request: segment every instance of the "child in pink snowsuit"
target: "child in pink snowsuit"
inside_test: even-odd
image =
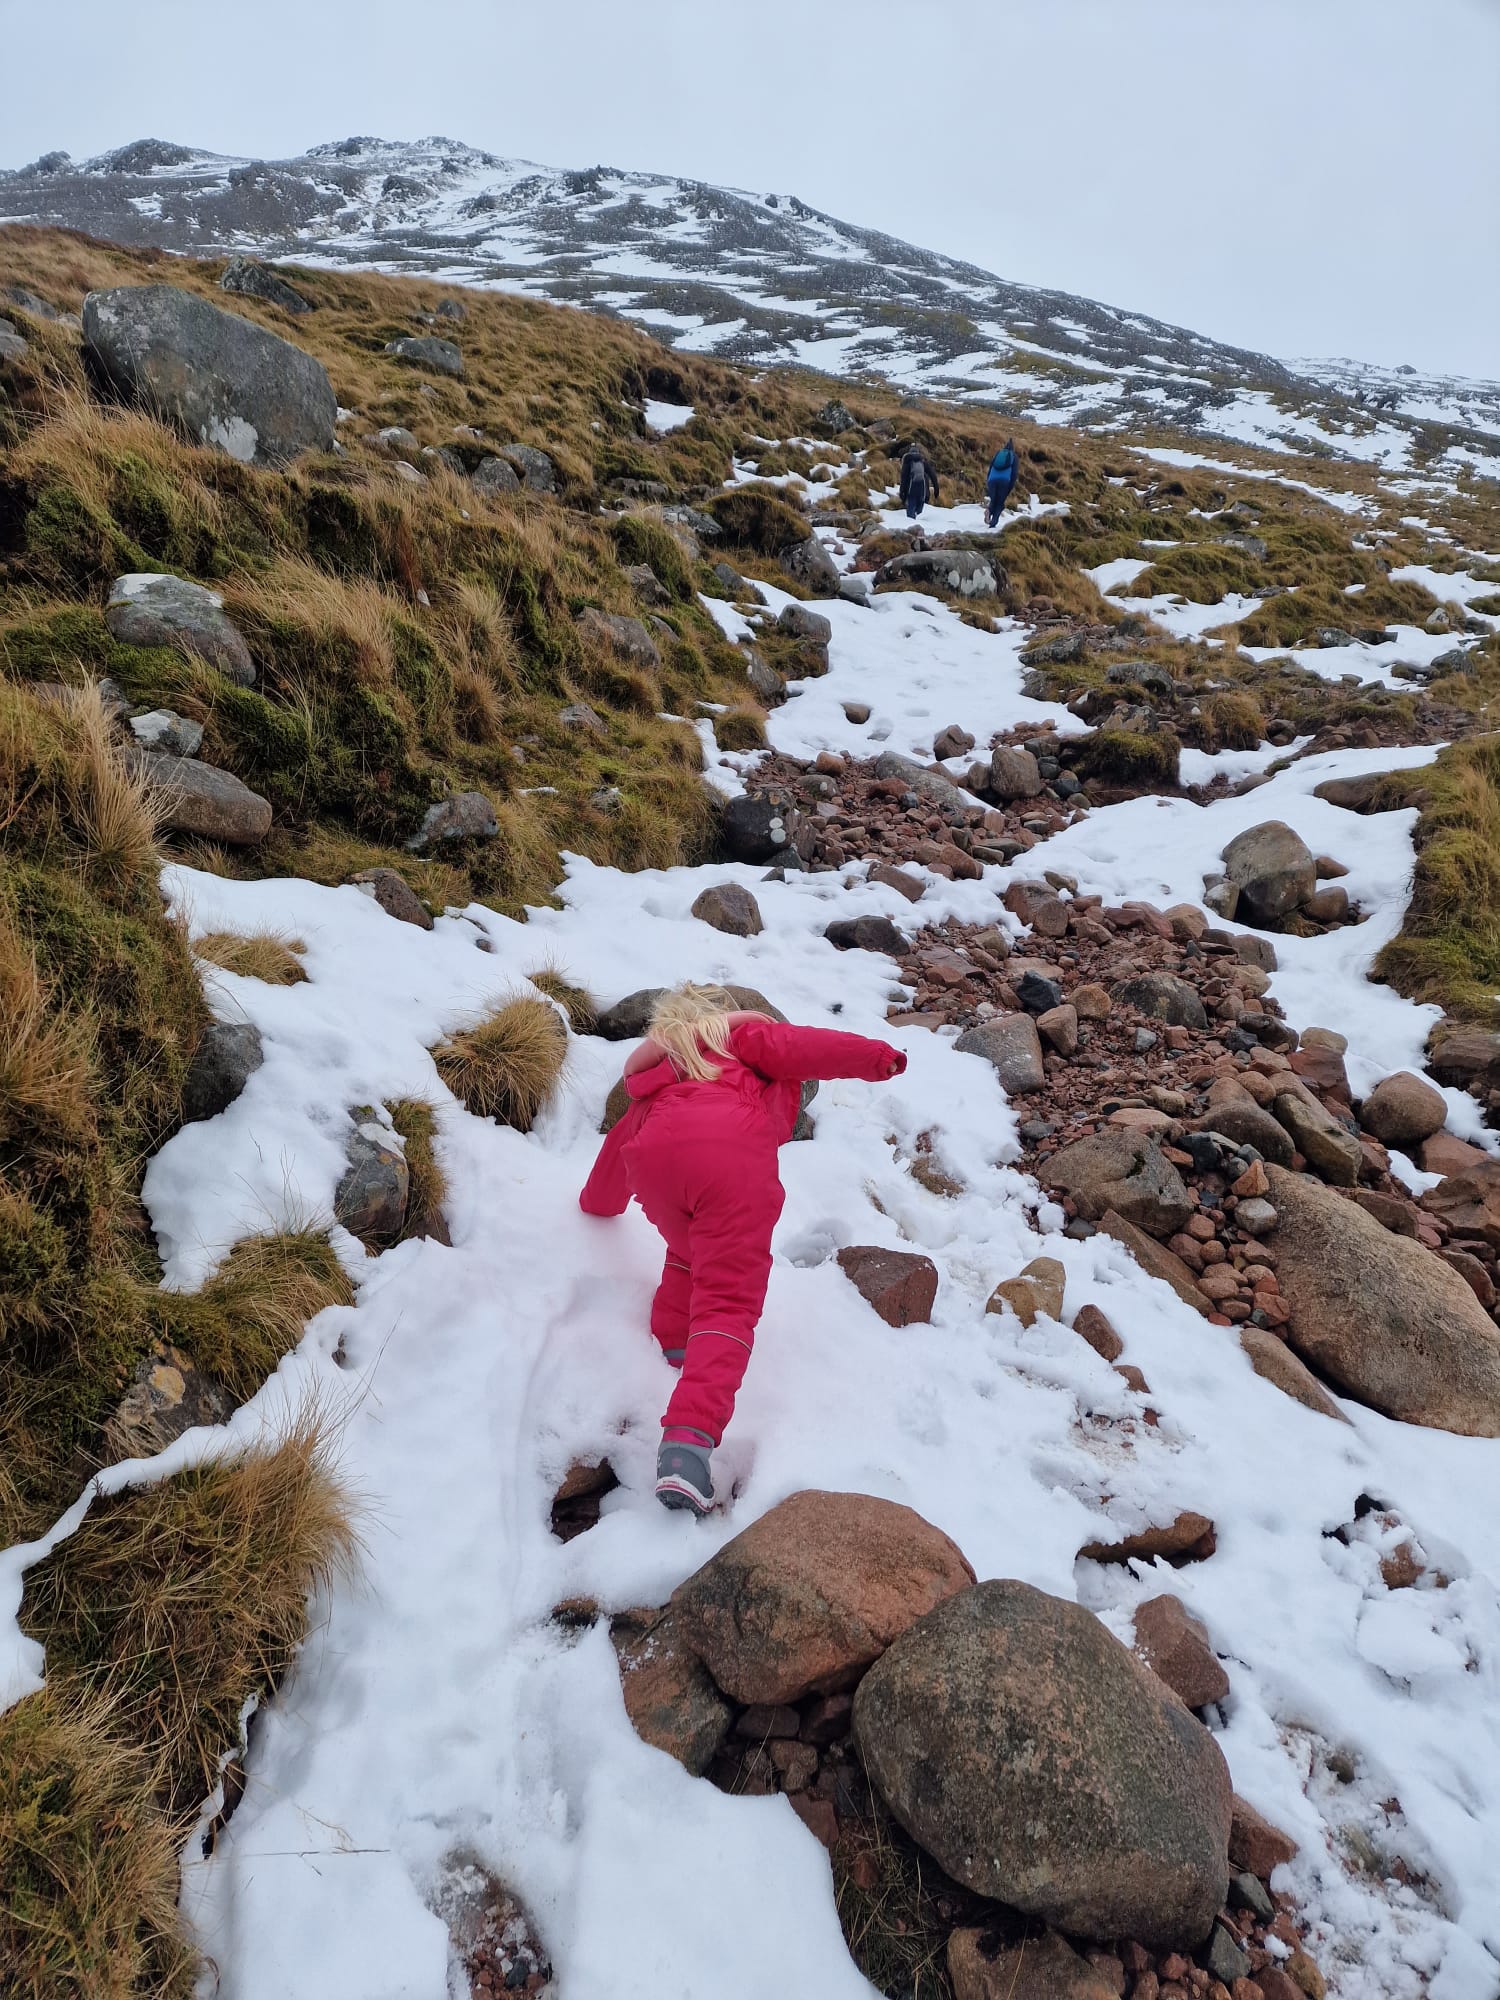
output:
[[[771,1269],[771,1236],[784,1202],[776,1155],[796,1125],[802,1083],[813,1078],[889,1079],[906,1068],[905,1055],[886,1043],[851,1034],[776,1023],[765,1015],[738,1010],[723,989],[687,986],[663,997],[652,1019],[649,1038],[628,1058],[623,1075],[631,1107],[608,1135],[579,1200],[584,1212],[604,1216],[622,1213],[633,1194],[666,1241],[668,1255],[651,1311],[651,1332],[681,1376],[664,1415],[656,1492],[665,1505],[704,1513],[714,1503],[708,1456],[723,1436],[751,1351]]]

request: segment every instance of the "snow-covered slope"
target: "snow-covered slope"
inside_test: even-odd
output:
[[[1173,1589],[1205,1620],[1234,1690],[1215,1726],[1238,1788],[1302,1844],[1280,1884],[1295,1892],[1338,2000],[1493,2000],[1500,1977],[1500,1612],[1493,1555],[1500,1444],[1396,1424],[1349,1402],[1347,1427],[1304,1408],[1252,1373],[1232,1329],[1205,1323],[1106,1235],[1075,1241],[1017,1160],[1016,1119],[991,1070],[940,1034],[886,1026],[892,962],[825,942],[828,918],[871,912],[911,922],[912,908],[858,867],[770,882],[746,867],[619,874],[574,858],[557,907],[516,924],[476,904],[424,932],[393,922],[355,889],[167,870],[165,891],[192,931],[274,929],[306,939],[307,983],[286,989],[216,973],[215,1007],[262,1029],[267,1060],[227,1114],[183,1129],[152,1162],[144,1191],[171,1282],[191,1287],[266,1216],[327,1210],[343,1162],[337,1138],[347,1105],[418,1094],[437,1104],[452,1237],[370,1256],[340,1233],[360,1300],[325,1312],[227,1436],[253,1436],[314,1394],[339,1420],[346,1471],[368,1504],[368,1576],[324,1604],[297,1674],[261,1715],[245,1798],[210,1858],[189,1861],[185,1903],[219,1969],[221,2000],[437,2000],[461,1990],[436,1908],[453,1873],[475,1859],[513,1883],[537,1916],[568,2000],[761,2000],[767,1992],[869,1995],[841,1942],[825,1854],[782,1798],[731,1798],[641,1743],[627,1721],[606,1630],[566,1631],[548,1616],[562,1599],[656,1604],[733,1532],[804,1486],[867,1492],[909,1504],[955,1537],[981,1576],[1014,1576],[1090,1605],[1123,1638],[1142,1599]],[[428,1049],[544,965],[562,966],[604,1000],[685,976],[753,983],[799,1020],[897,1038],[911,1065],[891,1086],[824,1085],[813,1143],[785,1149],[786,1202],[765,1318],[719,1474],[738,1489],[728,1517],[694,1524],[657,1508],[649,1487],[667,1372],[645,1328],[661,1246],[640,1215],[599,1223],[575,1208],[621,1048],[575,1037],[563,1091],[528,1137],[468,1114],[437,1078]],[[832,671],[770,720],[781,747],[922,750],[954,718],[982,730],[1057,716],[1022,693],[1021,628],[980,631],[931,599],[886,593],[867,605],[830,601]],[[1317,850],[1348,843],[1349,817],[1312,794],[1322,778],[1381,768],[1390,752],[1351,750],[1295,764],[1251,795],[1206,807],[1149,797],[1097,811],[1024,858],[1018,877],[1061,866],[1088,892],[1193,901],[1226,840],[1253,820],[1284,818]],[[1365,979],[1410,892],[1412,812],[1361,820],[1350,880],[1368,921],[1286,944],[1272,988],[1294,1026],[1338,1022],[1358,1089],[1392,1068],[1419,1068],[1432,1013]],[[985,1313],[990,1288],[1043,1247],[1067,1266],[1067,1312],[1096,1301],[1121,1329],[1161,1418],[1064,1325]],[[861,1241],[924,1250],[942,1273],[933,1325],[888,1328],[841,1276],[833,1252]],[[1213,1560],[1181,1570],[1105,1568],[1077,1557],[1085,1542],[1183,1509],[1208,1513],[1220,1529]],[[1397,1509],[1442,1569],[1445,1588],[1386,1590],[1375,1544],[1338,1538],[1368,1494]],[[607,1452],[623,1479],[596,1528],[564,1544],[548,1531],[549,1499],[571,1459]],[[1012,922],[997,899],[1011,872],[991,865],[977,882],[929,880],[920,917]],[[29,1549],[0,1560],[0,1691],[28,1686],[41,1661],[10,1621]],[[707,880],[753,888],[766,929],[728,938],[690,914]],[[942,1199],[907,1171],[922,1137],[962,1191]],[[222,1446],[226,1433],[194,1431],[153,1464],[158,1474]],[[1455,1121],[1478,1133],[1476,1107],[1452,1093]],[[713,774],[734,790],[742,758]]]
[[[1500,474],[1500,383],[1431,380],[1341,362],[1290,367],[1137,313],[1021,284],[817,212],[792,195],[744,193],[662,175],[606,170],[558,171],[437,139],[408,144],[353,137],[280,162],[230,158],[148,139],[79,165],[57,153],[0,178],[0,220],[71,226],[114,240],[196,254],[246,249],[301,261],[433,275],[455,283],[494,285],[629,316],[672,344],[756,363],[796,362],[851,379],[870,371],[918,389],[975,399],[1033,419],[1139,434],[1175,428],[1279,451],[1309,451],[1401,469],[1440,458],[1446,470]]]

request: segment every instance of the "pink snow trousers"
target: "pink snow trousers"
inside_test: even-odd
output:
[[[760,1108],[729,1089],[704,1089],[656,1104],[640,1132],[624,1148],[624,1164],[631,1188],[646,1215],[667,1242],[667,1257],[651,1311],[651,1330],[665,1352],[684,1350],[681,1376],[662,1420],[665,1428],[692,1428],[719,1444],[750,1357],[771,1269],[771,1237],[785,1198],[778,1174],[776,1132]]]

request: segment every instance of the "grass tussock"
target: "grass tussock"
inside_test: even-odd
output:
[[[1201,705],[1201,722],[1205,740],[1204,747],[1211,752],[1222,750],[1254,750],[1265,738],[1265,717],[1255,696],[1242,692],[1230,692],[1211,695]]]
[[[279,1230],[238,1243],[212,1277],[195,1294],[157,1293],[155,1297],[166,1335],[183,1348],[239,1402],[251,1396],[300,1341],[310,1320],[327,1307],[354,1303],[354,1288],[325,1235],[310,1228]]]
[[[1374,973],[1408,997],[1440,1005],[1452,1016],[1500,1028],[1500,844],[1500,740],[1490,737],[1451,747],[1421,774],[1426,797],[1416,833],[1417,857],[1413,892],[1401,933],[1381,950]]]
[[[530,984],[562,1007],[572,1032],[580,1035],[593,1033],[599,1012],[598,1002],[586,989],[573,981],[565,970],[550,963],[527,975]]]
[[[504,1002],[476,1027],[453,1036],[434,1053],[441,1079],[470,1111],[527,1133],[557,1086],[566,1058],[568,1033],[557,1011],[543,999],[515,998]]]
[[[58,1692],[51,1685],[0,1714],[0,1964],[10,2000],[188,2000],[197,1963],[181,1932],[177,1903],[179,1883],[177,1852],[181,1832],[161,1809],[151,1760],[117,1733],[117,1715],[108,1697]]]
[[[177,1821],[192,1813],[215,1784],[218,1760],[236,1741],[245,1700],[266,1693],[284,1677],[306,1632],[309,1593],[355,1570],[359,1542],[348,1496],[333,1472],[328,1431],[314,1416],[274,1444],[145,1486],[97,1498],[78,1530],[27,1574],[21,1615],[24,1628],[46,1646],[50,1683],[108,1705],[114,1730],[142,1748],[155,1770],[163,1807]]]
[[[1073,768],[1080,779],[1096,779],[1106,786],[1132,786],[1151,789],[1172,788],[1178,784],[1180,745],[1174,733],[1164,729],[1149,734],[1100,728],[1087,737]]]
[[[744,752],[766,748],[767,743],[765,717],[759,710],[740,706],[714,717],[714,735],[719,748],[727,752]]]
[[[449,1184],[436,1150],[437,1122],[433,1105],[418,1099],[401,1099],[389,1105],[393,1128],[402,1140],[409,1177],[407,1209],[399,1240],[434,1239],[445,1243],[450,1240],[444,1210]]]
[[[206,934],[193,941],[194,957],[237,975],[283,986],[306,982],[307,974],[300,958],[307,948],[303,942],[272,931],[250,933],[218,932]]]

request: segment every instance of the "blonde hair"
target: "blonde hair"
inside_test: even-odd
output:
[[[669,1055],[684,1078],[697,1081],[714,1081],[722,1072],[713,1058],[728,1055],[732,1013],[739,1011],[735,997],[721,986],[687,983],[663,993],[652,1012],[648,1034]]]

